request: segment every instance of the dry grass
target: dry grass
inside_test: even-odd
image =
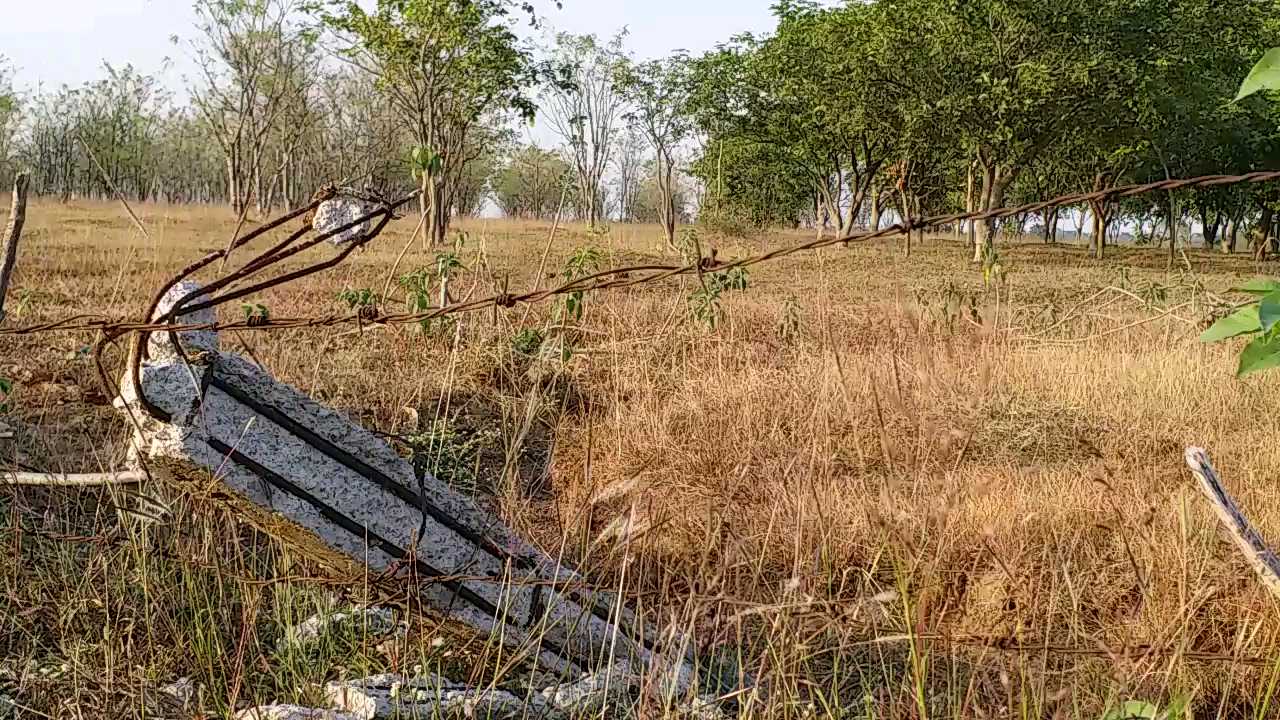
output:
[[[518,332],[553,322],[550,306],[470,315],[451,330],[374,329],[356,336],[334,328],[224,336],[224,348],[250,351],[279,376],[386,433],[428,435],[443,475],[485,494],[514,525],[550,548],[564,542],[597,577],[616,582],[622,569],[646,602],[734,647],[771,690],[747,715],[763,717],[1096,717],[1123,699],[1190,699],[1198,717],[1270,717],[1278,667],[1245,661],[1278,656],[1280,619],[1275,603],[1220,538],[1181,461],[1186,444],[1205,445],[1265,534],[1280,538],[1280,501],[1268,494],[1280,458],[1280,398],[1273,376],[1236,381],[1231,347],[1201,347],[1194,338],[1217,293],[1259,269],[1243,259],[1197,254],[1171,272],[1154,249],[1117,250],[1101,265],[1077,247],[1027,244],[1005,247],[1006,287],[987,291],[957,243],[938,237],[905,259],[894,243],[833,249],[752,270],[750,289],[725,295],[723,322],[712,331],[689,317],[690,280],[589,296],[571,360],[536,372],[511,347]],[[286,550],[203,510],[180,507],[167,527],[105,547],[57,536],[110,536],[118,527],[112,491],[2,490],[0,539],[14,560],[0,569],[0,687],[40,716],[142,716],[147,688],[190,675],[206,688],[200,702],[210,714],[251,702],[308,698],[308,683],[369,670],[446,662],[452,675],[481,672],[467,645],[434,646],[432,628],[419,628],[396,650],[356,636],[301,657],[273,649],[282,627],[324,601],[325,589],[304,581],[252,582],[299,571]],[[224,209],[141,208],[153,241],[144,241],[114,206],[35,204],[10,304],[12,322],[24,324],[87,311],[137,316],[158,284],[199,252],[224,246],[235,222]],[[82,351],[90,336],[0,337],[0,375],[18,383],[12,409],[0,419],[17,428],[17,439],[0,442],[0,461],[62,472],[109,468],[122,461],[124,432]],[[490,293],[504,276],[513,289],[532,285],[548,228],[543,224],[468,221],[458,293]],[[414,223],[406,219],[340,269],[265,293],[259,301],[281,316],[338,311],[343,288],[379,288]],[[597,244],[618,265],[662,253],[655,230],[620,226],[600,237],[571,226],[553,244],[548,268],[559,269],[575,247]],[[789,240],[774,235],[753,241],[714,241],[722,258]],[[1015,637],[1021,650],[958,644],[937,636]],[[433,262],[415,248],[402,271]]]

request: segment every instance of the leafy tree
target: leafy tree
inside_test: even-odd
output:
[[[495,199],[497,203],[507,217],[530,219],[545,219],[553,216],[560,207],[561,200],[565,195],[567,187],[573,184],[573,170],[558,153],[533,146],[524,146],[514,151],[504,167],[498,171],[493,182]]]
[[[701,137],[701,147],[689,170],[704,188],[704,196],[699,204],[701,220],[721,230],[737,233],[775,223],[795,224],[806,211],[816,216],[813,209],[816,196],[811,176],[792,160],[793,152],[788,145],[770,141],[748,131],[754,109],[750,100],[758,93],[752,58],[760,43],[747,34],[691,61],[688,106],[690,115]]]
[[[1120,48],[1121,61],[1129,70],[1135,88],[1125,96],[1121,118],[1142,155],[1138,178],[1148,180],[1212,173],[1237,173],[1274,165],[1276,159],[1275,122],[1258,103],[1230,104],[1233,89],[1269,40],[1275,40],[1275,30],[1269,30],[1265,5],[1247,0],[1180,0],[1174,4],[1148,0],[1136,3],[1113,3],[1124,11],[1113,25],[1118,28],[1111,42]],[[1225,216],[1243,217],[1249,199],[1245,194],[1208,192],[1193,197],[1194,208],[1208,228],[1207,240]],[[1166,230],[1170,238],[1170,263],[1176,251],[1175,234],[1181,215],[1177,195],[1169,193],[1163,198]]]
[[[530,51],[513,33],[513,13],[528,7],[512,0],[379,0],[370,12],[352,0],[341,0],[318,13],[325,24],[347,41],[342,53],[347,60],[366,71],[378,84],[413,136],[422,195],[421,211],[428,219],[428,234],[433,245],[445,242],[458,184],[467,164],[477,158],[480,150],[470,139],[481,125],[494,122],[494,116],[510,113],[529,121],[535,116],[535,105],[526,93],[538,80]]]
[[[676,55],[670,58],[623,66],[621,84],[631,107],[628,119],[647,141],[655,154],[654,176],[657,195],[657,220],[662,227],[669,247],[675,247],[676,223],[679,213],[676,176],[677,153],[694,129],[687,112],[690,93],[687,56]]]

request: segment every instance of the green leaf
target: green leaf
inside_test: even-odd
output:
[[[1234,289],[1238,292],[1243,292],[1260,296],[1268,295],[1273,293],[1280,292],[1280,281],[1266,278],[1258,278]]]
[[[1120,708],[1112,710],[1105,716],[1104,720],[1155,720],[1159,713],[1158,708],[1153,704],[1140,701],[1127,701]]]
[[[1241,354],[1237,376],[1241,377],[1265,370],[1280,367],[1280,337],[1259,337],[1249,344]]]
[[[1280,89],[1280,48],[1271,48],[1257,63],[1243,82],[1236,97],[1237,101],[1263,90],[1273,90]]]
[[[1201,335],[1200,341],[1204,343],[1213,343],[1241,335],[1261,331],[1261,324],[1258,305],[1251,305],[1240,309],[1234,313],[1219,320]]]
[[[1259,302],[1259,319],[1262,331],[1269,332],[1280,320],[1280,291],[1266,296]]]

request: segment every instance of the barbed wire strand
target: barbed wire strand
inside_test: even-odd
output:
[[[85,314],[37,325],[0,329],[0,335],[27,335],[50,332],[102,331],[114,337],[129,333],[173,332],[199,330],[282,330],[356,324],[405,325],[483,309],[536,303],[571,293],[623,289],[667,280],[677,276],[745,268],[828,247],[874,240],[966,221],[980,221],[1035,213],[1051,208],[1132,197],[1155,192],[1280,181],[1280,171],[1263,171],[1239,175],[1213,175],[1109,188],[1103,190],[1073,194],[1017,206],[935,216],[892,225],[876,231],[864,231],[808,241],[722,263],[704,258],[687,265],[645,264],[613,268],[596,272],[551,288],[516,294],[500,293],[416,313],[356,313],[204,323],[176,323],[169,317],[205,309],[259,292],[337,264],[353,249],[369,243],[377,233],[367,233],[345,249],[337,260],[326,261],[190,307],[177,307],[162,321],[126,321]],[[417,197],[412,195],[389,206],[385,206],[340,229],[324,235],[286,253],[268,254],[260,264],[256,258],[236,273],[248,270],[253,274],[364,221],[374,218]],[[208,286],[221,288],[246,276],[234,273],[235,278],[215,281]],[[200,267],[222,256],[219,250],[198,263]],[[180,277],[189,276],[194,270],[187,269]]]

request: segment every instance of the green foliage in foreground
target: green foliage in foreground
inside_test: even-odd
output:
[[[1241,336],[1253,336],[1252,341],[1245,347],[1240,356],[1237,375],[1241,377],[1260,371],[1280,367],[1280,281],[1260,278],[1237,289],[1255,296],[1257,300],[1241,307],[1231,314],[1220,319],[1201,335],[1201,341],[1207,343],[1218,342]]]

